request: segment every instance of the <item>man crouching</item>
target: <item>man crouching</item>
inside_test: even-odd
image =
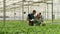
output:
[[[33,26],[34,24],[34,19],[35,19],[34,15],[36,14],[36,10],[32,10],[34,11],[30,14],[29,13],[27,19],[29,22],[29,26]]]
[[[35,24],[38,26],[40,26],[43,21],[43,18],[40,12],[39,14],[37,14],[36,18],[38,22]]]

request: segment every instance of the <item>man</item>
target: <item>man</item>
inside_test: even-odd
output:
[[[34,21],[35,17],[33,16],[37,13],[36,12],[34,9],[33,11],[30,15],[29,13],[27,19],[29,21],[29,25],[32,26],[34,25]]]
[[[35,25],[39,25],[37,26],[41,25],[41,22],[43,22],[43,18],[40,12],[39,14],[37,14],[36,18],[38,19],[38,23]]]

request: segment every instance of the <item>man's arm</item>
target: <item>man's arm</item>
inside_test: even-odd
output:
[[[27,20],[29,20],[30,13],[29,15],[28,13]]]
[[[27,20],[29,20],[29,16],[27,16]]]

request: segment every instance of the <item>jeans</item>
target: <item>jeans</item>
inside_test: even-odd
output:
[[[29,26],[33,26],[34,24],[34,22],[33,21],[29,21]]]
[[[40,23],[35,24],[38,26],[39,26],[42,24]]]

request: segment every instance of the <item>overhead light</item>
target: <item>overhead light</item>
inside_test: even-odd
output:
[[[32,1],[30,0],[22,0],[25,1]]]
[[[41,1],[43,0],[32,0],[35,2]]]
[[[52,1],[47,1],[47,3],[52,3]]]
[[[31,0],[27,0],[25,1],[29,1]]]
[[[40,1],[38,0],[32,0],[35,2]]]

